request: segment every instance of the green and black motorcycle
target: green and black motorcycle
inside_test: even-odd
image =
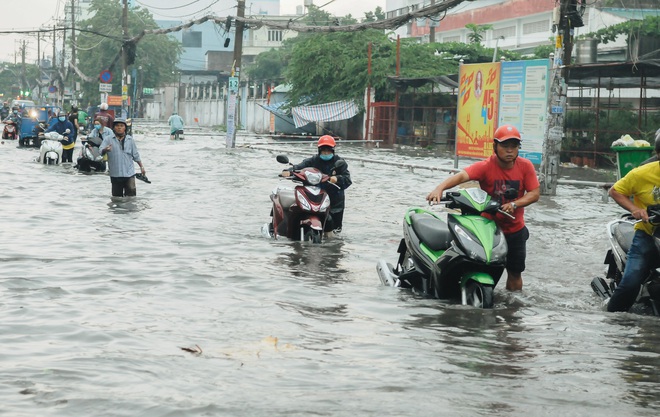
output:
[[[383,284],[395,287],[408,288],[423,295],[451,301],[460,300],[460,304],[483,308],[493,308],[494,289],[505,268],[507,252],[507,244],[503,233],[494,221],[481,215],[483,213],[494,214],[498,212],[510,215],[500,210],[501,203],[493,199],[484,191],[478,188],[469,188],[458,191],[446,192],[440,203],[451,209],[456,209],[459,213],[448,213],[446,222],[434,212],[420,208],[409,208],[405,214],[403,228],[404,236],[398,247],[399,258],[396,267],[382,260],[377,263],[377,271]],[[517,195],[517,190],[508,190],[504,195]]]

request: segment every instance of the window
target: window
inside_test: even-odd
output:
[[[496,39],[502,37],[506,38],[510,37],[514,37],[516,34],[516,27],[514,26],[509,26],[509,27],[494,29],[493,32],[493,39]]]
[[[445,42],[459,42],[461,41],[461,37],[459,36],[446,36],[448,37],[443,37],[442,41]]]
[[[523,24],[522,30],[523,34],[524,35],[535,33],[546,32],[550,31],[549,20],[544,20],[533,22]]]
[[[271,42],[281,42],[283,38],[283,34],[282,30],[268,30],[268,41]]]
[[[202,48],[202,32],[198,31],[183,31],[182,36],[182,43],[184,48]]]

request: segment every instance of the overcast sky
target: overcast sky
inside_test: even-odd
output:
[[[70,4],[70,0],[2,0],[2,19],[0,19],[0,31],[23,30],[37,29],[41,27],[52,27],[56,18],[63,18],[63,12],[65,5]],[[222,16],[235,15],[236,0],[135,0],[140,5],[154,6],[160,9],[151,9],[156,19],[168,20],[172,19],[187,21],[211,13]],[[26,61],[32,63],[36,62],[37,52],[37,35],[10,35],[0,34],[0,61],[7,62],[20,62],[21,58],[18,52],[23,41],[27,42],[27,56]],[[385,10],[385,0],[335,0],[321,8],[340,17],[351,13],[355,18],[362,18],[365,12],[375,10],[378,5]],[[297,5],[302,5],[304,0],[280,0],[280,14],[295,14]],[[45,44],[42,38],[41,46],[42,54],[45,49],[47,57],[52,54],[52,43]],[[315,5],[322,6],[331,0],[314,0]],[[246,0],[246,10],[251,7],[251,0]],[[176,7],[185,4],[190,4],[187,8]],[[51,42],[47,38],[45,42]]]

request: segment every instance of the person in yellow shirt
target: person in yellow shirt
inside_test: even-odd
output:
[[[623,178],[616,182],[609,191],[609,195],[622,207],[630,212],[634,218],[641,221],[635,225],[635,232],[631,247],[628,252],[626,264],[621,281],[614,291],[608,303],[607,310],[611,312],[628,311],[635,301],[639,292],[642,283],[652,269],[660,266],[660,259],[657,255],[653,234],[659,227],[649,222],[647,207],[653,205],[660,204],[660,162],[651,162],[633,169]],[[660,129],[657,130],[655,141],[655,153],[660,159]]]
[[[72,162],[72,158],[76,139],[75,128],[71,122],[67,120],[67,116],[64,111],[60,111],[57,116],[57,118],[52,121],[45,133],[53,132],[54,131],[63,136],[63,137],[60,141],[63,147],[62,158],[62,162]]]

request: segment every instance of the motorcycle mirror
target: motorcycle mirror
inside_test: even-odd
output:
[[[287,164],[289,163],[289,158],[285,155],[277,155],[276,159],[278,163]]]
[[[344,168],[348,165],[347,164],[345,160],[341,159],[337,161],[335,165],[335,169]]]

